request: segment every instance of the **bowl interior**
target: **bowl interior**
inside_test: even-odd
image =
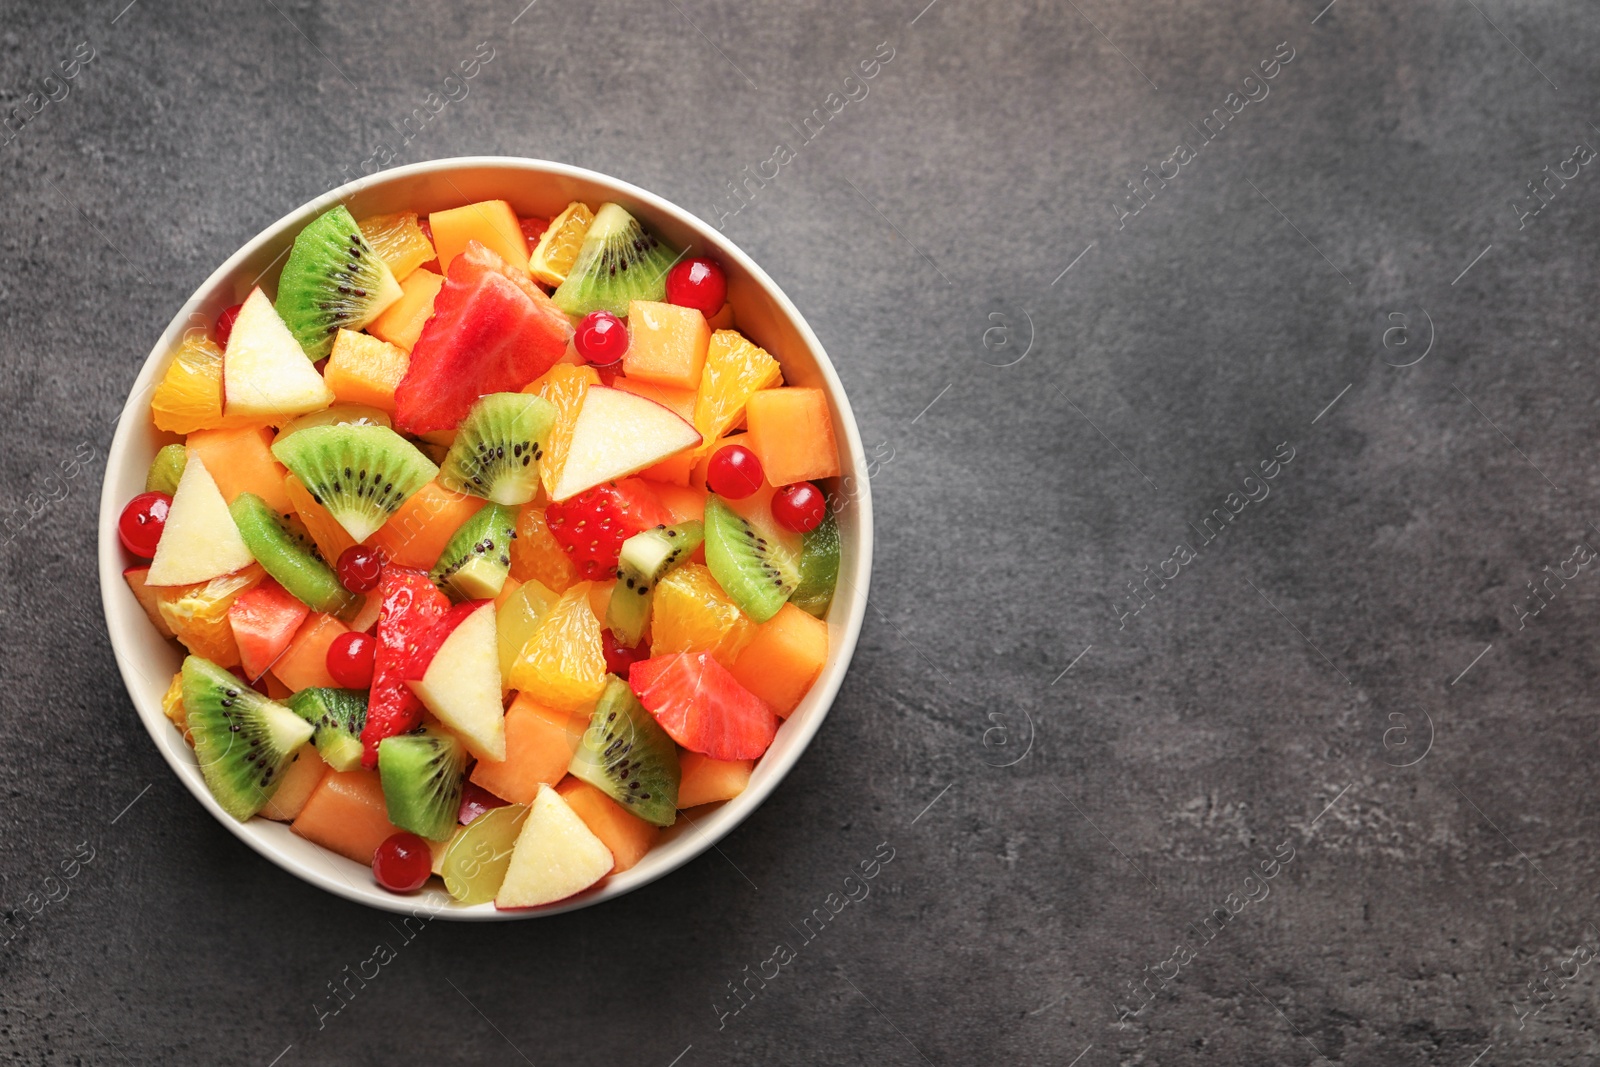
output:
[[[115,656],[134,705],[162,754],[191,792],[214,816],[259,853],[311,883],[351,900],[398,913],[425,911],[449,918],[492,920],[555,914],[619,896],[666,874],[710,847],[759,805],[795,763],[827,713],[852,655],[865,610],[871,551],[870,499],[859,432],[833,366],[802,317],[766,274],[732,244],[697,218],[653,194],[595,172],[534,160],[482,157],[421,163],[363,178],[315,200],[275,223],[224,263],[178,312],[146,361],[122,415],[109,453],[101,503],[99,550],[103,606]],[[798,709],[785,721],[742,796],[683,817],[638,865],[573,900],[533,911],[499,912],[490,905],[463,908],[435,885],[413,896],[396,896],[376,887],[369,869],[295,836],[288,826],[258,818],[240,825],[220,809],[205,786],[192,752],[161,711],[161,697],[183,658],[178,645],[159,636],[120,575],[132,563],[116,536],[116,520],[125,501],[142,490],[147,469],[158,447],[175,439],[153,428],[147,402],[187,329],[208,330],[218,313],[243,299],[258,283],[274,296],[277,274],[299,229],[335,203],[344,203],[356,217],[405,210],[423,213],[488,199],[507,199],[520,216],[552,217],[573,200],[620,203],[672,244],[717,257],[725,266],[738,329],[780,361],[787,384],[822,387],[830,398],[844,475],[826,488],[836,505],[841,538],[840,581],[829,613],[830,661]]]

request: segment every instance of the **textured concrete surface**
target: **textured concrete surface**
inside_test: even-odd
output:
[[[53,897],[0,951],[0,1057],[36,1064],[997,1063],[1498,1065],[1590,1062],[1596,1048],[1595,638],[1600,622],[1595,412],[1596,169],[1599,23],[1593,5],[1522,0],[1262,0],[824,5],[662,0],[423,3],[0,0],[0,89],[10,110],[86,42],[94,55],[0,151],[0,455],[8,534],[0,625],[0,897],[12,913]],[[186,293],[256,230],[360,167],[387,140],[400,162],[478,152],[542,156],[616,173],[715,219],[786,287],[833,354],[877,456],[878,559],[867,629],[833,716],[789,781],[721,850],[626,900],[548,921],[478,929],[437,923],[406,940],[383,916],[322,895],[246,851],[183,793],[154,752],[121,689],[100,619],[92,556],[97,489],[112,421],[143,355]],[[393,129],[486,41],[494,52],[466,92],[399,145]],[[797,929],[861,861],[892,853],[870,884],[808,943]],[[395,954],[337,1015],[329,991],[382,943]],[[778,173],[743,207],[726,185],[761,164]]]

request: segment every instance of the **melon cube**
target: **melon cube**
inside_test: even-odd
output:
[[[332,616],[312,611],[301,625],[287,647],[271,666],[272,673],[293,691],[311,687],[338,687],[338,683],[327,670],[326,661],[328,649],[335,639],[348,631],[347,627]]]
[[[755,760],[716,760],[697,752],[681,751],[680,756],[681,777],[678,796],[678,808],[683,809],[731,799],[743,792],[748,785],[755,764]]]
[[[382,409],[392,415],[395,411],[394,392],[409,366],[409,356],[406,350],[367,334],[340,329],[324,370],[324,378],[338,400],[349,403],[362,404]]]
[[[261,815],[274,821],[291,822],[300,815],[310,797],[329,769],[311,744],[302,746],[294,755],[289,765],[283,770],[276,789],[261,811]]]
[[[361,864],[369,865],[376,848],[389,836],[400,831],[390,822],[379,776],[375,771],[328,772],[312,791],[291,826],[295,833]]]
[[[708,349],[711,332],[703,314],[697,309],[650,301],[633,301],[628,308],[629,346],[623,358],[623,370],[627,378],[685,390],[696,390],[699,384]],[[681,412],[686,421],[693,421],[692,406],[687,413]]]
[[[569,776],[555,790],[612,854],[614,862],[611,874],[620,873],[635,865],[652,848],[660,834],[660,828],[638,817],[591,784]]]
[[[497,254],[514,268],[524,273],[528,270],[530,251],[519,219],[509,203],[503,200],[491,200],[431,213],[429,222],[440,265],[447,274],[453,258],[465,251],[470,241],[476,241]]]
[[[410,497],[366,543],[381,550],[389,561],[403,567],[426,570],[432,567],[457,529],[487,503],[484,499],[454,492],[443,487],[436,481],[430,481]]]
[[[243,492],[251,492],[262,498],[274,512],[285,515],[293,509],[284,487],[286,468],[279,464],[270,451],[273,435],[267,427],[256,427],[196,430],[187,437],[186,446],[190,454],[201,458],[223,496],[230,504]]]
[[[748,431],[747,442],[760,460],[768,482],[777,486],[838,476],[841,472],[835,436],[826,395],[819,388],[785,387],[758,391],[749,398],[746,409]]]
[[[506,758],[499,762],[479,760],[472,772],[470,781],[512,803],[532,803],[537,796],[540,785],[555,785],[563,778],[587,728],[588,718],[549,708],[519,693],[504,715]]]
[[[365,328],[368,333],[409,353],[415,345],[427,320],[432,316],[435,298],[445,282],[442,275],[423,268],[417,268],[400,283],[402,295]]]
[[[729,670],[740,683],[771,706],[774,711],[785,717],[795,709],[813,684],[826,661],[828,649],[828,624],[790,604],[786,604],[772,618],[756,627],[754,633],[735,658]]]

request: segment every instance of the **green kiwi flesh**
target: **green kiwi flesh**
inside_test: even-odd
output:
[[[600,308],[625,317],[631,300],[656,301],[664,300],[666,274],[679,254],[645,230],[636,219],[616,203],[602,204],[587,232],[571,271],[551,297],[558,308],[569,314],[581,316]]]
[[[699,520],[691,520],[674,526],[659,526],[636,534],[626,540],[620,550],[616,584],[613,588],[607,608],[606,623],[622,647],[633,647],[641,641],[648,621],[655,587],[668,572],[691,554],[704,541],[704,526]]]
[[[186,658],[181,670],[183,703],[197,761],[215,801],[232,817],[242,822],[259,812],[276,792],[284,771],[296,751],[313,737],[313,727],[289,709],[248,687],[238,677],[209,660],[193,655]]]
[[[391,429],[377,425],[341,424],[305,428],[280,439],[272,446],[273,455],[300,479],[315,501],[327,509],[356,542],[366,541],[411,495],[436,476],[438,468],[415,447]]]
[[[264,570],[288,592],[315,610],[338,615],[350,610],[355,599],[340,583],[333,569],[320,559],[311,546],[294,535],[266,502],[255,494],[247,491],[240,493],[228,509],[246,546]]]
[[[445,840],[452,834],[457,824],[468,754],[453,736],[441,730],[425,727],[415,732],[388,737],[379,742],[378,768],[389,821],[395,826],[431,840]]]
[[[364,747],[360,735],[366,719],[367,695],[366,691],[329,688],[306,688],[294,694],[285,702],[289,708],[314,727],[313,742],[323,761],[336,771],[352,771],[360,765]]]
[[[714,579],[745,614],[758,623],[768,621],[787,601],[799,581],[798,566],[783,547],[764,537],[717,496],[711,494],[707,501],[705,513],[705,560]]]
[[[670,826],[675,820],[681,771],[675,744],[650,713],[641,706],[626,682],[608,675],[607,684],[591,716],[589,725],[567,771],[601,790],[640,818],[659,826]]]
[[[458,600],[493,599],[503,588],[510,569],[510,542],[515,536],[516,510],[503,505],[488,503],[458,528],[445,547],[429,575],[435,584]]]
[[[160,449],[152,462],[148,472],[145,488],[145,492],[161,492],[170,496],[176,491],[176,487],[186,465],[186,450],[183,445],[169,444]]]
[[[296,238],[279,279],[275,308],[312,362],[328,357],[339,329],[360,330],[402,295],[400,286],[387,264],[367,242],[349,211],[340,204],[306,225]]]
[[[830,605],[837,582],[840,560],[840,543],[837,523],[831,507],[819,525],[803,535],[803,547],[799,565],[799,582],[789,601],[817,618],[824,618]]]
[[[539,462],[557,413],[554,405],[542,397],[518,393],[496,393],[481,397],[471,408],[441,466],[439,480],[446,488],[506,505],[518,505],[532,501],[540,485]]]

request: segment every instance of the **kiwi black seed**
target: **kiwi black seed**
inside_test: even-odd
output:
[[[366,241],[351,213],[341,205],[334,207],[307,225],[298,235],[280,276],[275,308],[313,363],[328,356],[340,328],[359,330],[401,296],[401,288],[387,264]]]
[[[551,298],[562,311],[579,316],[602,309],[624,317],[632,300],[657,301],[664,299],[666,273],[680,255],[645,229],[632,215],[615,203],[602,204],[586,234],[573,267]]]
[[[389,820],[395,826],[431,840],[445,840],[456,828],[468,757],[464,747],[449,733],[429,726],[414,732],[389,737],[379,742],[378,767]]]
[[[479,510],[458,529],[446,545],[429,575],[435,584],[458,600],[488,599],[497,596],[503,587],[510,570],[510,543],[515,537],[516,510],[505,505],[489,504]]]
[[[674,742],[652,716],[639,703],[627,683],[611,675],[590,719],[590,723],[568,768],[570,774],[597,787],[639,817],[658,826],[670,826],[675,820],[681,771]]]
[[[634,647],[641,640],[649,618],[654,589],[666,574],[696,550],[704,540],[704,527],[700,521],[692,520],[670,527],[659,526],[636,534],[626,540],[620,550],[617,574],[618,582],[612,591],[607,610],[606,623],[622,647]]]
[[[446,488],[506,505],[520,505],[533,499],[539,487],[539,463],[557,414],[554,404],[539,396],[517,393],[494,393],[479,398],[460,425],[456,438],[441,466],[439,480]]]
[[[261,810],[273,796],[294,753],[312,737],[313,728],[291,710],[243,684],[238,677],[209,660],[191,654],[182,666],[182,699],[197,760],[208,787],[220,806],[238,821],[245,821]]]
[[[313,742],[321,758],[336,771],[350,771],[359,766],[364,750],[360,735],[365,723],[368,693],[358,690],[323,688],[306,688],[292,695],[286,702],[289,708],[314,727]]]
[[[778,612],[797,586],[799,579],[797,563],[783,547],[759,536],[747,520],[735,512],[716,495],[707,499],[705,515],[705,538],[706,562],[714,579],[745,613],[756,622],[765,622]]]
[[[305,428],[280,439],[271,447],[274,454],[304,485],[316,502],[326,508],[357,543],[365,541],[415,492],[435,477],[439,469],[414,446],[386,426],[353,424],[338,424]]]

